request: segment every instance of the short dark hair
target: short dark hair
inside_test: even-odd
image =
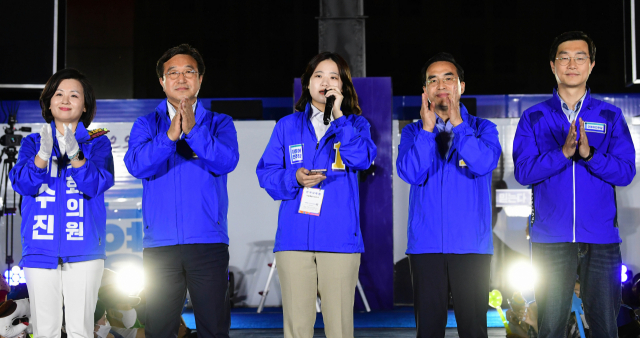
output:
[[[555,62],[558,46],[563,43],[567,41],[582,40],[586,42],[588,46],[589,57],[590,59],[590,63],[593,63],[595,61],[596,53],[596,48],[594,43],[592,39],[588,35],[581,31],[572,31],[568,32],[565,32],[556,37],[553,42],[550,49],[549,55],[549,59],[551,62]]]
[[[164,74],[164,64],[169,60],[175,56],[181,54],[189,55],[194,58],[197,64],[199,76],[204,75],[205,71],[205,65],[202,57],[198,50],[185,43],[171,48],[164,53],[157,62],[156,69],[157,74],[158,78],[163,78]]]
[[[426,86],[426,72],[429,66],[434,63],[444,61],[452,63],[456,68],[457,72],[460,82],[464,82],[464,71],[460,65],[456,62],[453,56],[449,53],[444,52],[440,52],[432,57],[426,62],[422,68],[422,82],[423,86]]]
[[[345,115],[353,114],[357,115],[361,115],[361,109],[359,106],[357,94],[353,85],[349,67],[346,61],[339,54],[330,52],[322,52],[312,58],[309,62],[301,78],[302,90],[302,94],[301,96],[295,105],[295,110],[303,112],[305,110],[307,103],[311,102],[311,96],[309,90],[309,86],[310,80],[316,68],[321,62],[329,59],[335,62],[338,66],[340,79],[342,82],[342,93],[344,97],[341,109]]]
[[[80,121],[85,125],[83,126],[88,127],[94,118],[96,113],[96,101],[94,91],[86,76],[77,70],[72,68],[67,68],[59,71],[50,77],[46,84],[40,97],[40,104],[43,117],[47,123],[51,123],[54,119],[50,107],[51,103],[51,99],[54,95],[62,81],[68,79],[73,79],[79,81],[83,87],[84,97],[84,106],[86,111],[81,114]]]

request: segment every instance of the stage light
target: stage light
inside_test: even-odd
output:
[[[535,270],[529,262],[520,262],[513,265],[509,273],[509,279],[511,284],[516,290],[521,291],[533,290],[533,288],[537,279],[537,274]]]
[[[5,279],[10,286],[16,286],[22,283],[22,284],[26,283],[26,281],[24,275],[24,271],[18,266],[13,266],[11,270],[5,270],[4,275]]]
[[[527,217],[531,215],[531,206],[509,206],[507,207],[503,207],[505,212],[507,216],[512,217]]]
[[[127,265],[117,270],[118,274],[116,283],[117,283],[119,289],[124,293],[128,295],[137,295],[144,287],[144,274],[142,268],[131,265]]]
[[[626,265],[623,264],[621,270],[621,282],[623,283],[627,281],[628,279],[627,273],[628,269]]]

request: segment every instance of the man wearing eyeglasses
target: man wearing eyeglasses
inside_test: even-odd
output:
[[[461,337],[487,337],[487,306],[489,301],[490,265],[493,249],[492,236],[491,173],[496,168],[501,152],[496,125],[489,121],[470,115],[464,105],[460,104],[460,97],[465,88],[464,71],[449,53],[439,53],[427,61],[422,70],[423,86],[421,120],[405,127],[402,132],[396,165],[399,177],[411,185],[408,230],[408,253],[412,278],[417,337],[445,337],[450,290],[453,299],[458,332]]]
[[[162,101],[152,113],[137,119],[130,134],[129,147],[124,159],[128,170],[133,176],[142,180],[143,188],[142,214],[144,223],[143,260],[146,282],[145,286],[147,303],[145,334],[146,338],[175,337],[178,331],[181,312],[188,289],[193,307],[199,337],[229,337],[230,320],[228,283],[229,241],[227,230],[228,197],[227,192],[227,174],[234,170],[239,160],[237,137],[233,122],[230,116],[209,111],[197,98],[205,71],[204,61],[198,51],[185,43],[165,52],[157,63],[156,72],[167,99]]]
[[[621,287],[621,267],[620,238],[618,230],[615,186],[627,186],[635,176],[635,150],[627,124],[620,108],[592,97],[586,82],[595,65],[596,45],[585,33],[575,31],[564,33],[555,38],[549,53],[550,66],[557,82],[552,98],[526,110],[519,121],[513,145],[513,157],[516,180],[523,185],[532,187],[534,200],[530,228],[533,262],[539,277],[535,289],[535,296],[538,307],[538,319],[539,337],[564,337],[571,308],[574,284],[578,273],[581,286],[581,296],[592,337],[618,337],[616,319],[620,307]]]

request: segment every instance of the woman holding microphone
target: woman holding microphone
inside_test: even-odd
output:
[[[21,233],[23,251],[20,266],[24,268],[30,298],[31,320],[34,330],[34,337],[59,337],[62,323],[63,304],[65,308],[66,331],[69,337],[93,337],[93,316],[104,266],[106,237],[106,212],[103,193],[114,184],[114,168],[110,141],[104,129],[90,131],[86,129],[94,118],[96,111],[96,102],[93,90],[86,77],[75,69],[63,69],[54,74],[48,81],[40,97],[40,103],[45,124],[39,134],[31,134],[23,139],[16,164],[9,174],[13,189],[23,196]]]
[[[371,138],[369,122],[362,116],[348,66],[345,60],[337,54],[326,52],[317,55],[309,62],[302,77],[302,94],[295,106],[296,112],[281,119],[276,125],[256,171],[261,185],[274,200],[281,200],[274,252],[281,285],[284,316],[284,333],[286,338],[312,337],[314,332],[316,295],[320,294],[326,337],[353,338],[353,306],[361,253],[365,251],[360,230],[358,172],[369,168],[376,156],[376,147]]]

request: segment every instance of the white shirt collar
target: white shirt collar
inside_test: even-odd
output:
[[[324,112],[319,110],[319,109],[312,104],[310,104],[312,109],[311,120],[318,120],[322,122],[323,123]],[[333,114],[330,114],[330,121],[334,121],[334,119]]]
[[[171,119],[172,121],[176,114],[176,109],[170,104],[168,100],[167,101],[167,112],[169,113],[170,121]],[[198,101],[196,100],[192,107],[193,110],[195,114],[195,112],[197,104]]]
[[[325,126],[323,118],[325,113],[321,111],[316,107],[311,104],[312,110],[310,120],[314,128],[314,129],[318,143],[326,133],[331,126],[331,122]],[[335,121],[333,116],[331,113],[330,117],[330,121]]]

